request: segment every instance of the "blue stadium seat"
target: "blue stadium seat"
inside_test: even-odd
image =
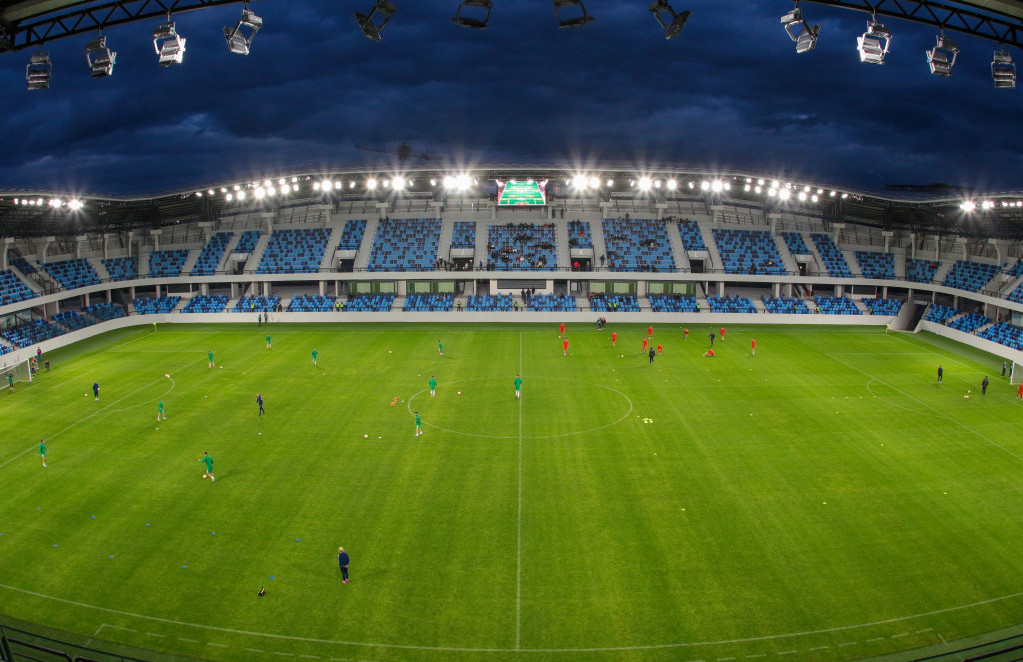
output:
[[[550,225],[523,224],[492,225],[488,227],[489,256],[491,269],[498,271],[554,271],[558,267],[555,226]]]
[[[833,277],[851,278],[853,275],[842,253],[834,243],[829,235],[822,233],[812,233],[811,238],[818,250],[820,254],[826,270],[829,275]]]
[[[787,273],[773,236],[767,230],[753,230],[714,228],[713,234],[725,273],[734,274],[756,274],[783,275]]]
[[[138,278],[138,259],[135,255],[128,257],[124,257],[106,258],[101,260],[112,281],[124,281]]]
[[[640,271],[651,272],[676,272],[676,265],[664,222],[659,220],[643,219],[605,218],[602,222],[607,254],[608,270],[620,272]]]

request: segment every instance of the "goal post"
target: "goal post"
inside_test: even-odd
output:
[[[1023,365],[1022,365],[1012,360],[1010,367],[1009,377],[1011,385],[1017,385],[1023,381]]]
[[[9,382],[8,375],[13,375],[13,382],[31,382],[33,377],[30,365],[30,359],[25,359],[13,364],[5,364],[0,372],[0,380],[1,378],[0,387],[6,388]],[[1019,374],[1023,375],[1023,371]]]

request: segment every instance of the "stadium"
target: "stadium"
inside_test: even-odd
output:
[[[1013,660],[1023,648],[1021,443],[1012,432],[1023,403],[1023,192],[940,185],[873,189],[792,173],[643,165],[451,163],[401,143],[391,159],[353,167],[297,167],[133,196],[26,187],[0,192],[0,421],[0,660],[317,660],[410,661]],[[19,51],[59,37],[166,15],[156,55],[182,63],[170,14],[237,2],[115,3],[123,13],[102,14],[93,3],[0,2],[5,50]],[[948,28],[1011,45],[1023,5],[957,2],[956,17],[987,17]],[[263,22],[246,3],[236,27],[223,33],[231,53],[247,52]],[[781,20],[800,53],[813,49],[820,28],[788,13]],[[650,9],[669,40],[678,37],[690,15],[656,2]],[[393,12],[385,1],[356,20],[366,37],[378,41]],[[586,27],[590,17],[580,1],[554,2],[561,27]],[[459,4],[456,25],[485,28],[491,2]],[[881,3],[871,16],[935,22],[920,16]],[[50,82],[38,50],[26,82]],[[89,67],[114,66],[96,46]]]

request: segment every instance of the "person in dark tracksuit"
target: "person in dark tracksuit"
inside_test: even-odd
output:
[[[982,382],[982,396],[986,394],[986,390],[989,384],[989,380],[987,376],[985,376]]]
[[[937,382],[941,384],[943,377],[943,367],[939,365],[939,367],[937,371]]]
[[[348,583],[349,579],[349,556],[347,552],[345,552],[343,547],[339,547],[338,552],[338,560],[343,579],[343,583]]]

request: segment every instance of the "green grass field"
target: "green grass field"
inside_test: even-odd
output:
[[[569,325],[570,351],[564,358],[555,325],[276,325],[272,351],[264,348],[265,327],[183,324],[116,331],[50,354],[54,369],[0,397],[0,613],[90,641],[215,660],[295,659],[398,661],[474,660],[643,661],[742,659],[848,660],[895,654],[1023,624],[1023,480],[1023,439],[1014,428],[1023,410],[993,357],[929,336],[887,334],[875,328],[731,327],[715,358],[702,358],[710,328],[694,327],[687,342],[673,325],[654,325],[665,352],[651,366],[639,347],[647,325],[618,326],[618,348],[591,325]],[[352,583],[342,586],[335,556],[340,544],[352,555]],[[214,456],[216,483],[201,479],[203,451]],[[411,410],[422,413],[425,435],[415,438]],[[46,469],[35,450],[42,436],[49,446]],[[513,398],[515,374],[523,376],[523,399]],[[265,395],[266,416],[257,417],[256,392]],[[165,402],[168,421],[155,422],[159,399]],[[978,391],[985,373],[993,380],[985,398]],[[440,382],[436,398],[427,393],[431,374]],[[945,365],[944,384],[935,384],[938,364]],[[209,348],[222,368],[207,369]],[[102,385],[99,403],[91,395],[93,380]]]

